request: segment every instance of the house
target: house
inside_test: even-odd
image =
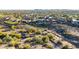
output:
[[[41,25],[42,23],[43,25],[43,21],[41,20],[37,20],[36,23],[37,24]]]
[[[79,20],[75,19],[72,19],[72,24],[76,26],[79,26]]]
[[[30,22],[30,18],[27,14],[26,16],[25,14],[24,19],[23,18],[21,22],[25,23]]]
[[[61,18],[57,20],[57,22],[63,24],[67,22],[64,18]]]
[[[49,16],[48,15],[43,18],[45,19],[49,19]]]
[[[54,17],[52,16],[46,16],[44,17],[45,21],[52,22],[56,21]]]
[[[25,15],[24,18],[26,20],[30,20],[29,16],[27,15]]]

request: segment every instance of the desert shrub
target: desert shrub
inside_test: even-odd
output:
[[[10,45],[15,47],[15,46],[19,44],[19,42],[13,39],[10,41]]]
[[[21,34],[17,33],[13,33],[9,35],[12,37],[15,37],[19,39],[21,39]]]
[[[41,34],[43,32],[41,30],[37,29],[36,34]]]
[[[0,29],[3,29],[2,25],[1,27],[0,25]]]
[[[48,33],[47,36],[50,38],[48,39],[53,39],[53,37],[52,33]]]
[[[28,34],[27,33],[26,38],[29,38],[31,36]]]
[[[47,35],[47,31],[43,31],[45,32],[42,32],[42,35]]]
[[[13,30],[17,28],[17,27],[13,25],[12,24],[11,29],[13,29]]]
[[[24,49],[30,49],[31,47],[31,45],[29,44],[24,44]]]
[[[13,37],[13,39],[19,42],[22,40],[15,37]]]
[[[42,36],[36,36],[32,39],[34,39],[36,44],[43,44]]]
[[[68,49],[69,48],[68,45],[66,45],[61,48],[63,49]]]
[[[0,32],[0,38],[3,39],[6,35],[4,32]]]
[[[24,48],[24,44],[20,44],[18,47],[19,49],[23,49]]]
[[[57,44],[62,45],[62,41],[59,40],[57,43]]]
[[[35,28],[29,28],[28,31],[30,33],[34,33],[38,30]]]
[[[7,42],[8,42],[12,40],[13,38],[11,36],[7,35],[2,39]]]
[[[9,33],[9,36],[14,37],[16,33],[17,32],[12,31],[10,35]]]
[[[3,42],[0,38],[0,45],[4,43]]]
[[[0,19],[1,19],[5,16],[3,14],[0,14]]]
[[[8,21],[3,21],[7,24],[10,25],[14,25],[18,24],[18,22]]]
[[[15,35],[19,40],[21,38],[21,34],[15,34]]]
[[[43,36],[42,39],[44,43],[47,43],[49,41],[49,37],[47,36]]]
[[[48,39],[52,42],[53,42],[57,43],[60,39],[61,41],[60,37],[59,37],[56,35],[52,34],[48,34],[48,37],[51,39]]]
[[[50,44],[46,44],[46,48],[52,49],[53,47],[54,49],[54,46]]]
[[[32,38],[28,37],[27,39],[26,37],[25,44],[27,42],[31,42]]]

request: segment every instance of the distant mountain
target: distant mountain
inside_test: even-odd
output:
[[[13,13],[19,13],[17,12],[24,13],[41,13],[39,12],[45,13],[49,12],[49,13],[53,12],[56,13],[60,13],[64,12],[62,13],[74,14],[79,14],[79,10],[75,10],[63,9],[35,9],[33,10],[0,10],[0,12],[4,12]]]

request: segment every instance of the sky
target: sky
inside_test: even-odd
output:
[[[14,9],[22,9],[20,10],[25,9],[27,9],[25,10],[30,9],[79,9],[79,1],[77,0],[0,0],[0,10],[3,9],[11,9],[9,10]]]

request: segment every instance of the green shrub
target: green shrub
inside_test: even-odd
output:
[[[29,42],[33,39],[29,37],[30,38],[26,38],[25,43],[28,42]]]
[[[30,33],[34,33],[38,30],[35,28],[29,28],[28,31]]]
[[[24,48],[24,44],[20,44],[18,47],[19,49],[23,49]]]
[[[4,32],[0,32],[0,38],[3,39],[6,35]]]
[[[2,25],[1,27],[0,25],[0,29],[3,29]]]
[[[24,49],[30,49],[31,47],[31,45],[29,44],[24,44]]]
[[[22,35],[21,37],[21,34],[17,33],[11,33],[10,35],[11,37],[15,37],[19,39],[21,39]]]
[[[36,34],[41,34],[43,32],[41,30],[37,29]]]
[[[69,48],[68,45],[66,45],[61,48],[63,49],[68,49]]]
[[[35,36],[34,39],[36,44],[43,44],[42,36]]]
[[[8,21],[3,21],[7,24],[10,25],[14,25],[18,24],[18,22]]]
[[[52,49],[53,47],[54,49],[53,45],[49,44],[46,44],[46,48]]]
[[[47,35],[47,31],[43,31],[45,32],[42,32],[42,35]]]
[[[0,38],[0,45],[4,43],[3,42]]]
[[[21,38],[21,34],[15,34],[15,38],[16,36],[19,40]]]
[[[17,27],[13,25],[12,24],[11,29],[13,29],[13,30],[17,28]]]
[[[57,44],[62,45],[62,41],[59,40],[57,43]]]
[[[5,16],[6,15],[0,14],[0,19],[4,18]]]
[[[29,38],[30,36],[31,35],[27,34],[26,38]]]
[[[49,37],[47,36],[43,36],[42,39],[44,43],[47,43],[49,41]]]
[[[11,36],[7,35],[2,39],[7,42],[8,42],[12,40],[13,38]]]
[[[52,33],[48,33],[47,36],[50,38],[48,39],[53,39],[53,37]]]
[[[20,43],[15,40],[13,38],[10,42],[10,45],[15,47],[15,46],[19,44]]]

